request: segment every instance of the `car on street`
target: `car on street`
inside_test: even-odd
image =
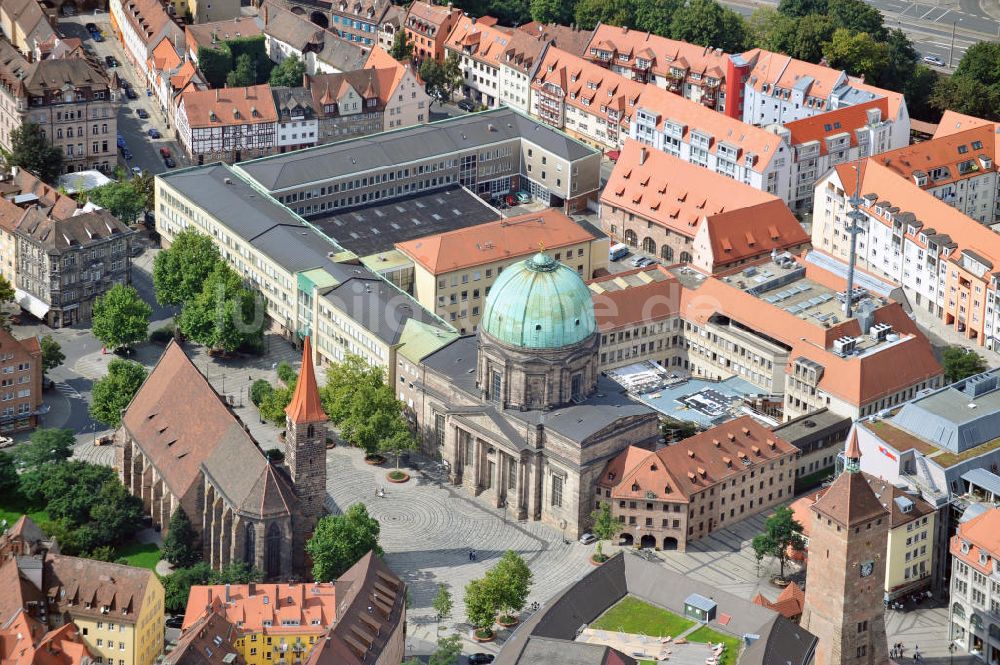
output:
[[[16,442],[10,437],[4,436],[0,436],[0,448],[6,448],[12,446]]]
[[[473,654],[468,657],[468,661],[469,665],[487,665],[494,661],[494,655],[479,652]]]
[[[134,176],[141,176],[142,174],[142,170],[141,168],[137,166],[133,166],[131,170]]]
[[[126,97],[131,100],[138,99],[138,95],[133,88],[126,88],[125,91]]]
[[[164,159],[164,163],[167,168],[173,168],[176,166],[176,162],[170,157],[168,157]]]
[[[940,57],[932,55],[927,55],[922,58],[924,63],[930,64],[935,66],[944,67],[946,63]]]
[[[116,58],[112,55],[106,55],[104,59],[106,65],[110,68],[116,68],[119,64]]]
[[[149,128],[148,133],[149,137],[153,139],[157,139],[161,138],[161,136],[159,132],[156,128]]]
[[[139,108],[136,110],[136,114],[142,119],[148,119],[149,115],[147,111],[143,108]]]
[[[99,43],[104,41],[104,40],[100,32],[95,31],[90,33],[91,36],[94,41]]]
[[[168,147],[162,147],[159,149],[159,153],[162,158],[166,159],[171,157],[171,153]]]
[[[580,544],[585,545],[590,545],[596,542],[598,538],[591,533],[584,533],[579,540]]]
[[[182,627],[184,619],[184,615],[177,615],[166,618],[165,624],[167,628],[173,628],[178,629]]]
[[[531,202],[532,198],[528,192],[524,191],[518,191],[514,195],[518,204],[526,204]]]
[[[85,24],[86,31],[91,32],[91,33],[95,32],[99,32],[99,28],[96,24],[92,22],[89,22]]]
[[[131,152],[126,148],[122,148],[122,154],[123,158],[127,161],[131,160],[133,156]]]
[[[643,267],[643,265],[648,265],[649,260],[645,256],[637,255],[631,260],[630,265],[634,267]]]
[[[462,110],[469,112],[473,111],[475,108],[475,103],[471,99],[465,98],[457,102],[457,107]]]

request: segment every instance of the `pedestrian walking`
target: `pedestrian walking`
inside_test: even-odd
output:
[[[468,560],[471,561],[473,560],[473,551],[470,549],[468,553]]]

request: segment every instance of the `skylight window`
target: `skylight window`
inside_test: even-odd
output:
[[[968,146],[967,146],[963,144],[958,146],[958,153],[960,154],[964,154],[968,152]]]

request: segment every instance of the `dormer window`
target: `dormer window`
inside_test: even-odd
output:
[[[961,552],[965,554],[969,553],[969,548],[970,546],[968,542],[966,541],[962,541],[961,544]]]
[[[634,493],[635,492],[639,491],[640,488],[638,484],[637,483],[633,483],[631,489]]]
[[[979,563],[984,566],[988,564],[989,559],[988,555],[982,552],[980,552],[979,559]]]

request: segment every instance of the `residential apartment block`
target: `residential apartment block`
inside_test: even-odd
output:
[[[335,0],[331,3],[330,14],[330,29],[345,40],[369,46],[374,46],[378,39],[377,34],[389,9],[392,4],[390,0]]]
[[[608,239],[598,232],[574,221],[556,209],[548,209],[538,213],[530,213],[443,233],[426,236],[396,244],[396,248],[412,262],[414,273],[414,295],[423,307],[460,329],[460,333],[475,331],[482,314],[482,308],[491,286],[504,268],[533,254],[542,246],[558,260],[575,269],[582,278],[588,279],[607,266]]]
[[[128,284],[131,280],[131,239],[135,232],[108,212],[89,204],[80,206],[71,198],[46,185],[27,172],[19,171],[13,183],[3,188],[9,192],[0,202],[0,245],[3,249],[3,272],[15,289],[15,300],[26,310],[53,328],[90,320],[94,300],[116,284]]]
[[[618,26],[599,24],[595,29],[584,57],[628,78],[644,83],[649,83],[737,119],[742,117],[743,81],[749,70],[749,65],[738,56],[731,56],[718,49],[700,46]]]
[[[651,148],[630,139],[625,145],[601,195],[601,229],[615,241],[642,248],[643,252],[668,262],[688,263],[707,273],[724,272],[777,251],[787,250],[795,252],[809,245],[808,235],[780,198],[685,161],[669,153]]]
[[[127,60],[132,64],[140,78],[140,84],[148,85],[152,77],[150,63],[155,48],[164,40],[169,41],[179,53],[185,53],[184,30],[179,23],[176,6],[171,5],[176,11],[171,14],[165,5],[158,0],[109,0],[109,10],[112,28],[122,46]]]
[[[437,5],[421,0],[415,0],[410,6],[406,15],[403,26],[409,42],[413,45],[413,59],[418,63],[428,57],[442,62],[446,54],[445,45],[453,29],[463,15],[463,11],[449,4],[447,6]]]
[[[1000,542],[997,537],[1000,532],[1000,509],[990,506],[984,512],[964,523],[958,525],[956,534],[951,538],[949,551],[952,557],[949,603],[949,635],[963,649],[993,660],[1000,658],[1000,641],[993,620],[1000,606],[1000,584],[996,580],[997,558],[1000,554]]]
[[[56,9],[36,0],[9,0],[0,5],[0,31],[13,46],[24,55],[35,61],[41,60],[54,45],[58,38],[56,27]]]
[[[274,152],[276,146],[278,113],[268,84],[239,88],[188,90],[180,96],[176,116],[176,129],[179,141],[191,160],[199,164],[220,160],[228,162],[268,155]]]
[[[113,74],[110,79],[89,60],[82,58],[49,59],[30,62],[6,41],[0,40],[0,147],[11,149],[11,133],[27,122],[38,124],[46,138],[64,153],[64,167],[67,173],[92,169],[109,172],[117,162],[116,133],[120,91],[117,76]]]
[[[1000,348],[1000,310],[995,304],[998,282],[994,269],[1000,262],[1000,235],[920,186],[917,180],[903,178],[892,166],[871,158],[862,162],[860,180],[854,164],[840,164],[816,186],[813,234],[813,246],[843,261],[850,255],[850,238],[845,229],[851,199],[858,194],[862,216],[857,242],[857,266],[901,286],[912,305],[938,318],[947,326],[980,346],[995,350]],[[992,160],[985,154],[970,151],[964,163],[985,170]],[[992,177],[979,182],[958,182],[963,186],[976,184],[978,195],[993,198]],[[970,206],[980,201],[969,195]],[[961,143],[969,151],[971,144]]]
[[[44,373],[42,363],[40,342],[37,337],[31,337],[20,340],[14,338],[9,331],[0,329],[0,397],[0,431],[6,434],[32,429],[38,425],[40,416],[47,411],[43,406],[42,382]]]
[[[750,416],[743,416],[679,442],[652,452],[631,446],[609,462],[597,482],[595,508],[606,501],[619,524],[619,542],[658,549],[684,551],[691,542],[782,503],[793,494],[797,448],[773,434]]]
[[[886,599],[892,601],[929,589],[931,584],[935,553],[934,541],[937,513],[934,507],[919,497],[905,492],[889,482],[866,473],[865,478],[882,505],[891,514],[887,550],[885,555],[886,569],[884,590]],[[799,523],[803,525],[803,537],[808,541],[811,522],[811,507],[825,494],[825,488],[796,499],[790,507]],[[814,565],[822,565],[821,560],[813,559]]]

